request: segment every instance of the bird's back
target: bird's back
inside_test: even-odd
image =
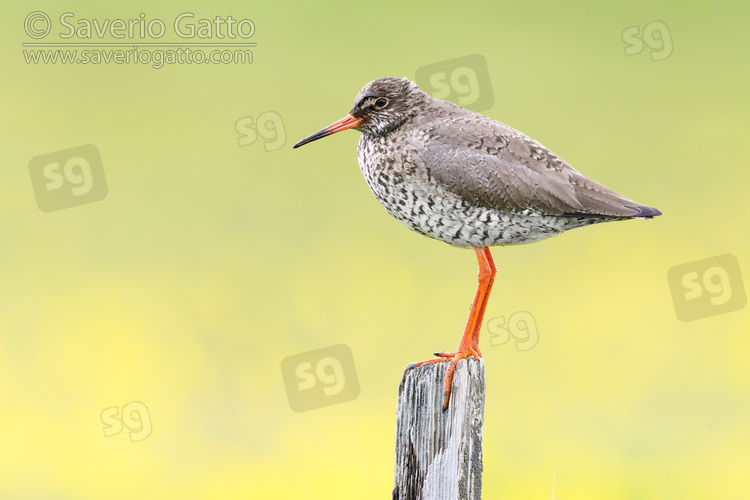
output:
[[[425,110],[414,116],[412,126],[403,128],[410,144],[415,147],[413,161],[428,168],[436,181],[471,204],[512,212],[531,210],[544,215],[610,217],[651,217],[662,214],[657,210],[640,204],[586,177],[537,141],[509,126],[446,101],[431,99]]]

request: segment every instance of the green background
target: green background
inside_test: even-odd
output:
[[[0,497],[18,499],[183,498],[389,498],[392,486],[396,394],[404,366],[437,350],[455,348],[477,280],[474,253],[416,236],[392,219],[370,194],[356,163],[357,132],[349,131],[294,151],[291,144],[345,115],[361,85],[384,75],[413,77],[420,66],[476,53],[485,56],[495,96],[494,107],[483,112],[536,138],[589,177],[665,213],[655,221],[612,222],[534,244],[494,249],[498,273],[486,320],[528,310],[540,335],[536,347],[519,352],[512,341],[492,348],[486,324],[480,342],[487,369],[483,498],[637,499],[664,498],[750,498],[750,388],[748,308],[687,323],[677,320],[667,279],[670,267],[727,253],[735,254],[747,275],[750,260],[748,140],[748,3],[737,1],[701,5],[670,2],[573,3],[543,2],[299,2],[292,4],[221,2],[209,7],[197,2],[94,4],[70,1],[6,6],[2,17],[0,243]],[[195,19],[230,15],[256,23],[254,62],[249,65],[105,65],[25,64],[23,19],[33,10],[45,11],[54,21],[67,10],[78,19],[163,19],[167,25],[182,12],[195,12]],[[338,344],[351,347],[362,393],[352,401],[302,413],[290,410],[280,368],[283,357]],[[91,143],[100,150],[109,191],[105,200],[44,214],[37,207],[28,167],[32,157]],[[105,438],[100,413],[133,401],[144,402],[154,430],[146,440],[131,442],[127,431]],[[668,24],[674,53],[654,62],[647,51],[626,57],[622,31],[658,20]],[[267,152],[262,140],[240,147],[236,121],[271,111],[284,119],[285,147]]]

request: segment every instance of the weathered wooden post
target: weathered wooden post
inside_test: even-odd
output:
[[[409,366],[405,371],[399,387],[397,412],[395,480],[392,500],[481,500],[482,442],[485,387],[484,362],[470,357],[458,362],[455,372],[449,409],[443,412],[443,379],[449,363],[430,363],[417,367]]]

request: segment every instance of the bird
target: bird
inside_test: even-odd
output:
[[[473,248],[478,261],[478,284],[465,328],[455,352],[435,352],[436,357],[408,365],[417,366],[427,363],[450,362],[443,381],[443,411],[449,407],[453,376],[457,362],[469,356],[481,358],[478,341],[484,314],[497,270],[489,247],[528,243],[551,237],[572,229],[605,222],[632,219],[651,219],[662,214],[658,209],[640,204],[583,175],[539,142],[503,123],[450,102],[431,97],[407,78],[383,77],[367,83],[356,95],[354,106],[346,116],[296,143],[293,149],[350,128],[361,132],[357,150],[358,163],[370,190],[387,212],[411,230],[456,247]]]

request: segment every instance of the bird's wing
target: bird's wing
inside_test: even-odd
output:
[[[443,120],[432,121],[409,141],[414,145],[413,161],[428,169],[433,179],[471,204],[516,212],[528,209],[548,215],[571,215],[633,217],[648,217],[661,214],[658,210],[643,206],[581,174],[541,144],[513,128],[473,112],[469,115],[450,116]]]

